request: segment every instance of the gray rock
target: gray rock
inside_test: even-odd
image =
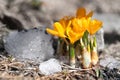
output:
[[[95,13],[94,18],[102,21],[103,23],[103,28],[105,33],[110,33],[115,32],[119,34],[120,34],[120,30],[119,32],[120,28],[120,16],[119,15],[111,14],[96,14]]]
[[[40,62],[50,58],[53,57],[53,50],[52,45],[50,41],[51,41],[51,36],[50,36],[46,34],[45,35],[45,30],[35,29],[29,29],[31,30],[16,32],[18,31],[12,32],[7,36],[4,38],[4,42],[5,50],[11,55],[18,59],[23,60],[32,60]]]
[[[40,72],[45,75],[48,75],[53,74],[57,72],[61,72],[62,70],[61,66],[58,60],[57,60],[53,58],[45,62],[41,63],[40,62],[39,68]]]
[[[104,44],[105,46],[104,39],[104,31],[102,27],[96,34],[97,42],[98,51],[100,51],[104,50]]]
[[[100,60],[100,65],[106,67],[110,68],[111,69],[115,68],[120,69],[120,61],[117,60],[111,56],[106,56],[106,57]]]

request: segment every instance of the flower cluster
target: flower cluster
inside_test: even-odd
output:
[[[81,57],[81,62],[83,66],[83,68],[88,68],[92,66],[90,65],[96,65],[98,61],[97,49],[97,45],[95,35],[94,35],[102,26],[102,22],[96,19],[92,19],[93,12],[92,11],[87,14],[86,15],[86,11],[85,8],[79,8],[77,11],[75,16],[67,16],[63,18],[57,22],[54,23],[54,28],[52,29],[47,28],[46,31],[50,34],[57,36],[64,40],[66,43],[68,47],[69,45],[70,60],[70,64],[71,66],[75,66],[75,62],[76,58],[75,49],[76,45],[79,46],[80,52],[80,54],[82,58]]]

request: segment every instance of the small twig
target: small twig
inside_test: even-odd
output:
[[[34,70],[32,71],[37,71],[39,69],[35,68],[29,67],[28,68],[24,68],[24,70],[29,71]]]
[[[23,67],[26,65],[20,62],[14,62],[9,64],[7,65],[10,66],[14,66],[12,65],[16,66]]]
[[[72,69],[69,71],[87,71],[92,69],[94,68],[82,69],[78,68],[74,68],[68,65],[64,64],[63,65],[62,67],[65,68],[66,65],[66,68]]]
[[[69,42],[65,39],[67,38],[63,38],[63,39],[68,46],[69,44]]]

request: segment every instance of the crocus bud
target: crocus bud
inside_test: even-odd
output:
[[[96,65],[98,61],[98,56],[96,47],[93,47],[93,51],[92,49],[91,55],[92,65]]]

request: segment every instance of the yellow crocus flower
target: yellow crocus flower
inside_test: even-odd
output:
[[[85,18],[80,19],[76,18],[75,18],[71,20],[72,22],[71,21],[71,26],[68,26],[66,30],[66,32],[67,36],[70,41],[71,44],[75,44],[73,43],[80,39],[83,35],[85,31],[86,30],[84,26],[88,25],[87,24],[87,22]]]
[[[55,22],[54,25],[54,29],[53,30],[48,28],[46,30],[48,33],[59,37],[65,38],[66,37],[65,33],[67,26],[71,25],[70,24],[70,19],[72,18],[68,16],[66,16],[59,21],[60,22]]]
[[[91,35],[95,34],[102,26],[102,22],[98,20],[94,20],[88,19],[89,26],[86,27],[87,30],[90,34]]]
[[[86,15],[86,11],[85,8],[79,8],[76,13],[76,17],[79,18],[86,17],[84,18],[92,17],[93,13],[93,11],[92,11],[87,14]]]
[[[60,22],[55,22],[54,25],[54,29],[53,30],[48,28],[46,30],[48,33],[59,37],[65,38],[66,37],[65,34],[65,28],[63,27],[64,26],[59,23]]]

